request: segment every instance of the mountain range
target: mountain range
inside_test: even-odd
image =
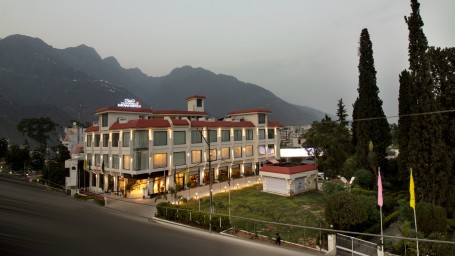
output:
[[[214,73],[208,70],[186,66],[176,68],[167,75],[160,77],[152,77],[145,74],[138,68],[124,69],[114,57],[101,58],[94,48],[84,45],[62,49],[55,49],[40,39],[22,35],[12,35],[0,40],[0,138],[7,138],[16,143],[22,143],[25,139],[16,129],[18,122],[24,118],[47,116],[62,126],[68,126],[73,119],[83,122],[90,122],[95,120],[94,111],[105,106],[113,106],[127,98],[133,98],[141,102],[142,107],[163,110],[186,110],[186,97],[194,95],[203,95],[207,97],[205,107],[209,117],[222,118],[227,112],[245,109],[264,108],[271,110],[271,120],[279,121],[285,125],[298,125],[309,124],[316,120],[322,119],[325,113],[310,107],[291,104],[276,96],[271,92],[257,85],[240,81],[232,76]]]

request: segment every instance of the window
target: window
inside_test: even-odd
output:
[[[242,156],[242,147],[240,146],[236,147],[234,147],[234,158],[241,158]]]
[[[87,170],[91,170],[92,162],[92,154],[88,153],[87,154]]]
[[[95,134],[95,145],[93,146],[98,147],[100,146],[100,134]]]
[[[230,148],[228,147],[224,148],[222,148],[221,151],[221,159],[229,159],[230,157]]]
[[[100,154],[95,154],[95,166],[101,167],[99,166],[101,166],[100,159]]]
[[[117,169],[119,169],[119,156],[118,154],[114,154],[113,156],[112,154],[112,168]]]
[[[240,129],[235,129],[234,132],[234,141],[242,141],[242,130]]]
[[[247,129],[246,132],[246,140],[253,140],[253,129]]]
[[[274,129],[268,129],[268,139],[274,139]]]
[[[102,123],[102,127],[107,127],[108,125],[108,114],[106,113],[101,115]]]
[[[217,150],[215,149],[211,149],[210,152],[210,161],[216,161],[217,159]]]
[[[108,146],[109,140],[109,134],[103,134],[103,147],[108,147],[109,145]]]
[[[144,151],[137,151],[135,152],[134,163],[134,170],[144,170],[148,169],[149,164],[148,157],[148,151],[142,150]]]
[[[154,154],[153,155],[153,168],[163,168],[167,166],[167,154],[165,153],[156,153]]]
[[[245,148],[245,153],[246,157],[250,157],[253,156],[253,146],[251,145],[247,146]]]
[[[180,152],[174,152],[173,154],[174,162],[174,166],[184,165],[186,164],[186,160],[185,153],[184,151]]]
[[[91,147],[92,145],[92,135],[87,135],[87,147]]]
[[[264,124],[265,122],[265,114],[261,113],[259,114],[258,115],[258,120],[259,124]]]
[[[103,154],[103,161],[105,168],[108,168],[109,166],[109,155],[107,154]]]
[[[271,155],[275,154],[275,151],[274,144],[271,144],[267,145],[267,154],[273,154]]]
[[[119,133],[113,133],[112,136],[112,147],[118,147],[119,145]]]
[[[191,163],[194,164],[201,163],[202,161],[202,151],[200,150],[193,150],[191,153],[191,160],[192,158]]]
[[[265,145],[259,145],[258,149],[259,151],[259,155],[265,155],[266,153]]]
[[[197,131],[191,131],[191,143],[193,144],[202,143],[202,135],[200,131],[196,130]]]
[[[179,145],[186,144],[186,132],[184,131],[174,131],[174,145]]]
[[[123,155],[123,169],[128,170],[130,170],[130,155]]]
[[[221,133],[221,141],[224,142],[229,142],[230,140],[230,130],[222,130]]]
[[[148,149],[149,145],[148,131],[146,130],[136,130],[138,131],[134,131],[134,137],[133,135],[134,143],[134,148],[137,149]]]
[[[211,143],[216,142],[217,142],[217,131],[215,130],[209,130],[209,135],[210,141]]]
[[[202,107],[202,99],[197,99],[197,107]]]
[[[130,141],[130,132],[123,132],[122,139],[122,147],[129,147]]]
[[[265,129],[259,129],[259,140],[264,140],[265,138]]]
[[[167,145],[167,131],[154,131],[154,146],[163,146]]]

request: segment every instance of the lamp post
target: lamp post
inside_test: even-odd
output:
[[[208,133],[207,140],[204,136],[202,132],[203,131],[198,130],[201,134],[201,136],[204,140],[208,146],[208,155],[209,175],[209,184],[210,196],[209,219],[209,230],[211,233],[212,227],[212,222],[213,204],[212,185],[212,178],[211,171],[212,173],[211,164],[211,159],[210,140],[210,131],[211,130],[207,129],[207,135]]]

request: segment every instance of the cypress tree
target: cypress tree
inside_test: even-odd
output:
[[[337,112],[338,120],[337,120],[342,126],[346,126],[348,123],[346,119],[347,115],[348,117],[347,111],[343,102],[342,98],[339,99],[337,106]]]
[[[360,36],[359,59],[359,79],[358,96],[354,104],[353,113],[353,142],[355,142],[356,154],[359,166],[367,168],[371,166],[368,161],[369,146],[370,140],[374,146],[373,150],[377,157],[378,165],[383,166],[385,162],[386,150],[391,142],[390,128],[382,108],[382,100],[378,97],[379,89],[376,84],[376,73],[373,55],[372,43],[367,29],[363,29]]]
[[[414,102],[411,106],[411,113],[414,114],[411,118],[408,149],[408,166],[413,169],[413,174],[416,187],[416,198],[434,204],[446,205],[448,197],[453,197],[453,195],[448,195],[448,176],[450,173],[450,164],[445,145],[442,139],[442,124],[443,120],[440,114],[436,112],[439,108],[434,91],[434,87],[430,72],[430,64],[427,56],[428,44],[427,40],[422,28],[424,24],[421,18],[419,9],[420,5],[417,0],[411,0],[412,13],[409,17],[405,18],[409,31],[409,59],[410,67],[411,89],[413,93]]]
[[[411,78],[409,73],[407,70],[403,70],[399,77],[400,88],[399,86],[399,115],[400,117],[398,121],[398,135],[399,157],[399,162],[400,180],[407,180],[409,175],[408,158],[408,152],[409,136],[411,121],[411,117],[408,115],[411,114],[411,105],[416,104],[413,102]]]

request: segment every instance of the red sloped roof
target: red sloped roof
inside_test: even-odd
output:
[[[185,99],[188,100],[195,98],[201,99],[205,99],[207,97],[200,95],[192,95],[194,96],[190,96]]]
[[[239,127],[255,127],[253,123],[249,121],[241,121],[237,122],[229,121],[194,121],[196,120],[192,121],[191,122],[192,127]]]
[[[135,108],[121,107],[109,106],[111,107],[107,107],[101,108],[95,111],[95,113],[99,114],[99,113],[111,111],[123,112],[148,113],[152,114],[155,112],[151,109],[139,108]]]
[[[265,165],[259,170],[262,172],[267,172],[285,174],[291,175],[292,174],[304,172],[308,171],[317,170],[317,168],[315,164],[309,164],[307,165],[301,165],[290,167],[286,167],[274,165]]]
[[[169,121],[162,119],[138,119],[136,120],[131,120],[125,123],[122,123],[116,122],[108,129],[113,130],[117,130],[131,128],[148,128],[152,127],[159,128],[163,127],[163,128],[167,127],[171,127]]]
[[[194,111],[176,110],[154,110],[153,113],[157,115],[167,115],[165,114],[174,115],[191,115],[206,116],[207,114],[206,112],[198,111]]]
[[[99,131],[99,126],[92,125],[90,126],[84,130],[86,131],[84,132],[94,132]]]
[[[172,119],[172,121],[173,125],[178,126],[188,126],[189,124],[190,123],[186,120],[180,119]]]
[[[273,113],[270,110],[266,109],[249,109],[247,110],[241,110],[229,112],[228,115],[235,115],[251,113]]]
[[[282,122],[276,121],[268,121],[268,126],[271,127],[282,127],[284,126],[280,123]]]

